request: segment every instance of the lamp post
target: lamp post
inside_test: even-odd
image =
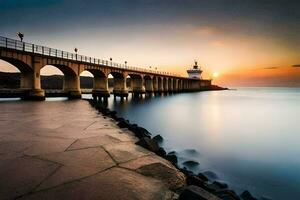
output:
[[[78,48],[75,47],[74,49],[75,55],[76,60],[77,60],[77,56]]]
[[[125,61],[125,67],[127,67],[127,61]]]
[[[20,39],[21,41],[22,42],[23,42],[24,34],[20,32],[18,32],[17,35]]]
[[[112,58],[110,56],[110,62],[112,67]]]

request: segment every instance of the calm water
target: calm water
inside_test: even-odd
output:
[[[300,199],[300,89],[278,88],[239,88],[238,90],[180,94],[153,98],[140,101],[130,100],[122,104],[115,102],[110,97],[109,107],[117,111],[119,115],[146,128],[154,134],[161,134],[165,139],[164,146],[168,150],[175,150],[181,158],[181,162],[188,159],[198,160],[201,165],[193,171],[212,171],[216,173],[219,179],[226,182],[238,191],[248,190],[259,197],[266,196],[277,200]],[[188,149],[195,149],[198,153],[189,153]]]
[[[238,90],[181,94],[148,98],[136,101],[131,99],[121,104],[118,100],[114,102],[113,98],[109,98],[109,107],[117,111],[119,115],[146,128],[154,134],[161,134],[165,139],[163,145],[168,151],[175,150],[180,158],[180,162],[191,159],[200,162],[199,167],[192,169],[196,172],[212,171],[217,174],[219,180],[224,181],[239,192],[246,189],[259,197],[266,196],[276,200],[300,199],[300,148],[299,144],[300,138],[300,89],[276,88],[239,88]],[[66,100],[63,98],[55,98],[48,100]],[[20,100],[8,104],[16,103],[19,107]],[[187,151],[194,148],[197,152]]]

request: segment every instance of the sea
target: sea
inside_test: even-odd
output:
[[[145,96],[141,98],[132,98],[130,94],[128,100],[121,101],[112,97],[108,99],[108,108],[117,111],[118,115],[147,129],[154,136],[160,134],[164,139],[162,145],[168,153],[174,150],[179,159],[179,165],[184,166],[185,161],[196,161],[200,165],[186,166],[195,173],[204,173],[213,181],[215,180],[226,183],[239,194],[245,190],[249,191],[258,198],[267,198],[275,200],[295,200],[300,199],[300,88],[261,88],[238,88],[222,91],[212,91],[151,96]],[[0,99],[0,107],[8,103],[20,106],[23,102],[16,99]],[[66,98],[47,98],[45,106],[52,101],[66,103]],[[83,98],[89,99],[92,95],[83,95]]]

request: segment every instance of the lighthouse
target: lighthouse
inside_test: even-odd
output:
[[[187,71],[189,78],[194,79],[200,79],[198,80],[202,79],[201,75],[202,73],[202,69],[201,71],[200,66],[199,68],[196,60],[195,63],[192,69],[187,70]]]

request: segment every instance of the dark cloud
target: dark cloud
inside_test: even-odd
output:
[[[292,65],[292,67],[300,67],[300,64],[294,64],[296,65]]]
[[[278,67],[265,67],[267,68],[263,68],[266,69],[278,69]]]

